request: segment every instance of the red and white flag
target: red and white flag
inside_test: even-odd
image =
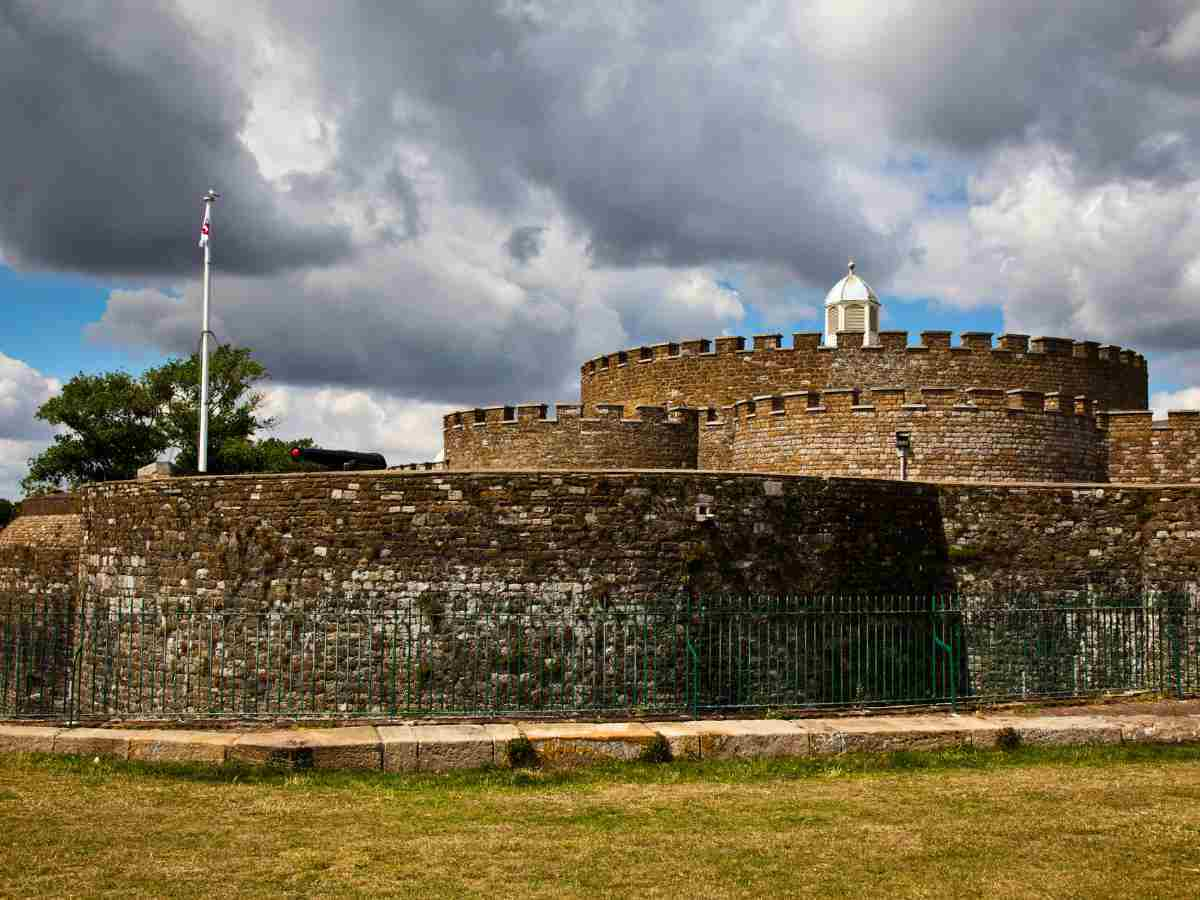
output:
[[[210,214],[211,204],[206,203],[199,241],[199,246],[204,247],[208,244],[210,236]]]

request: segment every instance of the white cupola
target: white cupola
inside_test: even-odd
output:
[[[826,346],[836,347],[838,343],[837,332],[850,332],[863,335],[862,346],[874,346],[878,344],[880,302],[870,286],[855,273],[855,264],[852,259],[848,265],[848,274],[830,289],[825,300],[825,319],[824,342]]]

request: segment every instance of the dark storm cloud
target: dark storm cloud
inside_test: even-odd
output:
[[[523,226],[514,229],[505,243],[504,248],[515,261],[524,264],[540,255],[542,248],[542,238],[545,228],[540,226]]]
[[[791,69],[765,77],[785,53],[764,48],[718,60],[726,39],[723,15],[700,4],[637,5],[629,24],[577,6],[514,14],[519,4],[473,2],[349,3],[334,20],[296,12],[301,3],[273,3],[280,31],[296,38],[321,69],[328,107],[343,112],[339,130],[343,157],[355,166],[377,156],[389,141],[402,137],[434,144],[455,160],[474,187],[474,201],[504,213],[517,209],[532,186],[550,189],[588,235],[598,264],[627,267],[650,264],[681,266],[731,260],[783,265],[802,277],[823,285],[830,277],[830,261],[869,247],[877,279],[899,265],[901,236],[887,232],[848,194],[827,148],[766,90],[772,78],[805,76]]]
[[[224,195],[214,214],[214,251],[227,269],[247,273],[272,273],[293,267],[330,264],[350,253],[349,233],[343,228],[295,224],[237,136],[249,108],[246,96],[234,78],[235,67],[219,46],[203,43],[165,4],[117,0],[100,4],[35,3],[30,0],[0,0],[0,120],[5,123],[0,156],[0,247],[12,262],[21,266],[95,273],[146,274],[188,272],[196,266],[202,192],[212,186]]]
[[[351,283],[338,276],[323,282],[298,276],[263,279],[218,277],[214,285],[213,329],[219,340],[250,347],[276,379],[300,386],[374,386],[414,399],[463,404],[563,398],[562,381],[577,365],[574,352],[575,324],[547,313],[543,302],[534,297],[507,311],[479,292],[469,293],[422,264],[402,265],[377,273],[369,283]],[[88,327],[91,339],[112,345],[152,345],[170,354],[184,356],[196,352],[200,294],[193,286],[181,300],[152,289],[113,291],[101,321]]]
[[[1098,176],[1124,173],[1134,177],[1196,177],[1200,121],[1195,114],[1200,78],[1200,53],[1172,50],[1195,24],[1196,4],[1187,0],[1140,0],[1136,3],[1098,3],[1091,0],[1068,0],[1050,5],[1034,0],[994,3],[948,0],[911,9],[883,10],[865,29],[887,41],[870,49],[845,75],[887,98],[887,115],[898,137],[937,143],[968,154],[1028,139],[1048,140],[1073,150],[1084,169]],[[1177,134],[1177,139],[1165,145],[1151,139],[1165,131]]]
[[[467,403],[552,396],[575,368],[580,341],[664,339],[695,322],[722,328],[736,324],[741,306],[704,294],[671,301],[657,267],[735,269],[764,318],[815,299],[836,279],[848,254],[883,293],[907,274],[912,295],[1004,304],[1006,320],[1128,343],[1131,335],[1163,348],[1200,339],[1180,309],[1189,301],[1198,204],[1179,184],[1200,174],[1200,20],[1193,4],[1154,0],[1133,4],[1011,2],[735,4],[697,0],[618,4],[459,0],[325,4],[309,0],[264,0],[272,34],[312,75],[301,91],[336,138],[326,170],[286,176],[288,207],[313,222],[325,206],[352,207],[377,241],[320,283],[293,274],[218,283],[218,320],[292,384],[374,385],[410,396]],[[177,22],[160,13],[142,20],[152,46],[179,50],[174,67],[105,92],[150,109],[155,129],[125,122],[144,141],[201,121],[215,158],[240,160],[252,185],[263,184],[233,136],[245,118],[244,84],[219,74],[204,88]],[[152,342],[184,352],[194,346],[196,310],[157,295],[115,295],[97,333],[117,342]],[[270,233],[295,250],[314,234],[285,225],[273,194],[214,182],[227,190],[230,227],[247,216],[264,228],[254,252],[266,260],[313,261],[263,248]],[[151,214],[165,215],[152,152],[131,186]],[[38,214],[49,223],[82,215],[51,190]],[[941,205],[962,212],[960,225],[915,239]],[[530,222],[555,222],[555,253],[535,254]],[[127,72],[102,53],[90,64],[100,76]],[[562,261],[586,242],[593,268]],[[260,209],[233,214],[240,197],[265,197]],[[86,51],[79,28],[55,26]],[[1093,190],[1112,200],[1093,218]],[[1130,297],[1142,305],[1141,325],[1131,325]],[[61,153],[52,134],[44,139],[50,159]],[[135,233],[144,244],[161,226]]]

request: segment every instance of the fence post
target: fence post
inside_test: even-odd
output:
[[[693,614],[693,597],[690,592],[687,597],[685,625],[685,651],[687,662],[685,676],[687,680],[685,690],[687,707],[692,718],[697,718],[698,714],[699,672],[698,655],[691,638],[691,630]]]

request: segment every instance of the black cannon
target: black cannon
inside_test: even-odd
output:
[[[376,453],[314,448],[293,447],[289,452],[293,460],[311,462],[331,468],[339,468],[343,470],[379,470],[388,468],[383,454]]]

